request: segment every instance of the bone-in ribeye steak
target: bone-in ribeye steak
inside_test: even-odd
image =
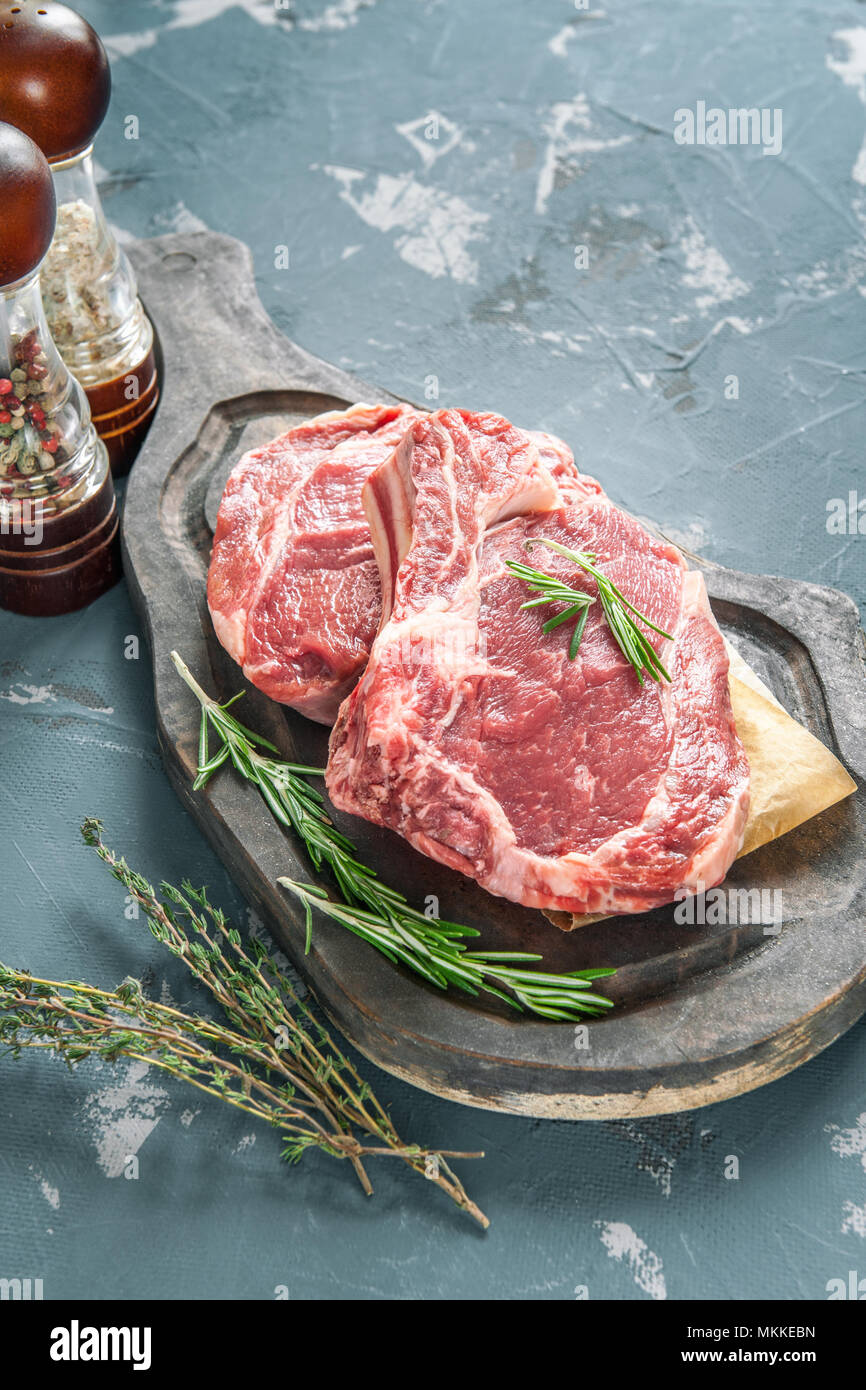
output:
[[[220,503],[208,580],[208,602],[218,638],[249,679],[273,699],[295,706],[310,718],[332,723],[340,702],[362,670],[380,618],[379,577],[360,496],[368,475],[388,457],[411,423],[422,415],[411,407],[378,405],[325,414],[244,455],[233,470]]]
[[[749,766],[734,727],[727,682],[728,660],[699,574],[687,570],[678,554],[613,505],[593,480],[571,479],[563,506],[546,513],[496,522],[514,510],[516,440],[502,433],[496,458],[479,448],[467,414],[444,410],[414,422],[394,453],[371,475],[364,493],[387,608],[364,675],[343,705],[332,735],[326,784],[335,806],[402,833],[420,851],[475,878],[492,892],[531,906],[575,912],[639,912],[671,900],[679,887],[694,891],[720,882],[739,848],[748,808]],[[676,640],[654,639],[674,680],[642,688],[605,624],[599,603],[592,605],[577,660],[567,660],[570,624],[542,636],[538,610],[520,611],[527,587],[504,567],[507,559],[526,559],[524,541],[540,534],[591,553],[632,602]],[[538,566],[593,594],[595,581],[548,549],[532,551]]]
[[[406,431],[423,413],[408,406],[361,406],[320,416],[243,455],[231,474],[220,504],[208,581],[208,600],[217,636],[247,677],[273,699],[294,706],[309,718],[332,724],[342,700],[362,672],[381,617],[380,580],[362,500],[362,489],[370,473],[388,457]],[[549,475],[561,483],[574,474],[573,456],[567,446],[545,433],[521,435],[537,480]],[[494,448],[496,434],[484,435],[484,415],[467,417],[483,451]],[[536,496],[537,505],[550,505],[551,493],[542,488]],[[518,508],[526,511],[534,501],[530,495]]]

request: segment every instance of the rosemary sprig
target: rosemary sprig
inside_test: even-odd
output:
[[[0,1045],[17,1057],[24,1048],[51,1049],[72,1065],[90,1056],[113,1062],[125,1056],[154,1066],[278,1128],[284,1140],[283,1157],[294,1163],[310,1147],[351,1162],[366,1194],[373,1191],[363,1160],[380,1156],[398,1157],[435,1184],[485,1228],[488,1223],[447,1163],[447,1158],[484,1156],[429,1149],[403,1143],[375,1095],[293,985],[256,939],[249,954],[221,911],[209,902],[205,890],[161,884],[162,896],[104,844],[100,822],[88,818],[81,832],[143,911],[154,936],[179,958],[220,1004],[229,1025],[148,1000],[137,981],[127,980],[113,992],[78,982],[43,980],[0,964]]]
[[[296,895],[304,905],[309,930],[314,907],[376,947],[392,961],[404,963],[443,989],[451,983],[471,995],[487,992],[546,1018],[567,1021],[585,1015],[594,1016],[613,1006],[610,1001],[586,986],[615,972],[607,968],[558,974],[516,968],[518,963],[541,960],[538,954],[512,952],[468,951],[458,936],[479,934],[473,929],[454,923],[428,919],[391,890],[390,915],[331,900],[323,888],[282,877],[277,881]]]
[[[521,605],[521,611],[531,609],[551,603],[566,603],[567,607],[563,612],[548,620],[542,626],[542,632],[546,634],[572,618],[577,618],[569,648],[569,660],[575,660],[588,616],[588,610],[596,601],[590,594],[569,588],[564,582],[552,576],[516,561],[506,561],[507,567],[519,578],[528,584],[529,588],[542,595]]]
[[[619,647],[633,668],[642,687],[645,683],[644,672],[653,681],[672,680],[650,641],[635,622],[635,617],[648,628],[669,640],[673,640],[671,634],[657,626],[626,599],[619,587],[597,567],[597,555],[590,552],[574,551],[550,539],[541,537],[524,543],[527,550],[537,544],[545,545],[576,564],[595,579],[605,619]],[[568,604],[567,609],[543,625],[542,630],[545,634],[576,615],[577,619],[569,648],[569,660],[574,660],[579,649],[590,606],[596,601],[591,595],[569,588],[560,579],[515,561],[506,561],[506,566],[540,596],[521,605],[521,611],[554,602]]]
[[[304,908],[307,934],[306,949],[310,948],[314,908],[319,910],[377,948],[392,962],[401,962],[440,989],[452,985],[473,996],[485,991],[516,1008],[553,1020],[568,1021],[599,1014],[613,1006],[610,1000],[592,990],[593,981],[615,973],[609,967],[555,974],[525,967],[541,959],[538,954],[523,952],[468,951],[464,939],[480,935],[475,929],[446,920],[428,918],[358,859],[355,845],[330,822],[321,794],[305,781],[302,774],[321,774],[321,770],[279,760],[256,749],[278,752],[271,743],[239,723],[229,711],[237,696],[222,706],[204,692],[177,653],[171,652],[175,666],[202,706],[198,774],[193,788],[201,788],[227,760],[257,788],[277,821],[300,837],[315,868],[329,867],[343,900],[333,900],[322,888],[283,877],[277,881],[300,900]],[[208,729],[221,740],[218,751],[210,755]]]

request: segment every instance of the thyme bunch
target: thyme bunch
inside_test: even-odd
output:
[[[0,1047],[16,1056],[26,1049],[51,1050],[72,1066],[91,1056],[113,1063],[123,1057],[145,1062],[275,1127],[283,1138],[282,1157],[294,1163],[312,1146],[333,1157],[348,1159],[367,1195],[373,1191],[364,1161],[373,1157],[396,1157],[434,1183],[485,1229],[489,1221],[470,1198],[446,1159],[484,1156],[431,1149],[401,1141],[384,1107],[287,976],[256,938],[246,950],[240,936],[208,898],[206,890],[161,884],[161,894],[104,843],[100,821],[89,817],[81,833],[142,910],[152,933],[218,1001],[228,1022],[188,1013],[146,998],[139,982],[128,978],[114,990],[105,990],[77,981],[48,981],[0,963]]]

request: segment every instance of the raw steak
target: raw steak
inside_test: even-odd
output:
[[[368,475],[390,455],[409,425],[422,414],[409,406],[359,405],[345,412],[330,412],[292,429],[269,444],[244,455],[231,474],[219,508],[208,580],[208,601],[218,639],[252,682],[277,701],[291,704],[313,719],[332,723],[340,702],[362,671],[380,618],[379,577],[360,494]]]
[[[325,414],[244,455],[232,472],[220,504],[208,582],[208,600],[217,636],[251,681],[270,696],[321,722],[333,723],[340,704],[363,670],[381,616],[380,580],[360,495],[368,475],[388,457],[409,426],[423,415],[412,407],[378,405]],[[548,472],[563,483],[575,474],[572,452],[560,441],[542,433],[523,436],[533,444],[526,454],[527,466],[540,478]],[[485,433],[484,421],[501,417],[470,416],[468,428],[478,431],[481,451],[493,449],[496,431]],[[540,505],[550,504],[550,491],[541,490]],[[533,499],[525,498],[518,509],[527,510]]]
[[[452,411],[414,423],[392,457],[372,475],[364,493],[386,600],[386,613],[363,678],[343,705],[331,739],[327,786],[335,806],[398,831],[422,852],[475,878],[490,891],[530,906],[576,912],[639,912],[671,900],[678,888],[711,887],[723,878],[741,842],[748,806],[748,764],[734,727],[727,685],[727,657],[699,574],[687,571],[679,555],[611,503],[591,479],[573,483],[568,504],[543,516],[520,516],[484,533],[511,501],[514,483],[506,469],[491,470]],[[675,637],[656,641],[673,683],[641,687],[606,626],[599,604],[592,605],[577,660],[567,661],[570,624],[543,635],[539,610],[519,611],[528,589],[504,567],[506,559],[526,559],[525,540],[541,535],[596,553],[600,565],[638,608]],[[548,549],[533,550],[534,564],[593,594],[594,580]]]

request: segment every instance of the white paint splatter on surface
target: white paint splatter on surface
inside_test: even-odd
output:
[[[833,1152],[842,1159],[859,1158],[862,1167],[866,1172],[866,1110],[858,1115],[853,1127],[845,1128],[832,1123],[825,1126],[825,1131],[833,1136],[830,1141]],[[866,1204],[860,1205],[849,1199],[843,1202],[841,1230],[842,1234],[855,1234],[866,1239]]]
[[[111,55],[130,57],[155,45],[161,33],[169,30],[193,28],[214,19],[231,10],[241,9],[260,24],[265,26],[283,23],[287,29],[292,25],[285,19],[281,21],[274,0],[172,0],[171,8],[174,16],[161,29],[153,28],[116,34],[102,34],[103,40]]]
[[[40,1191],[45,1199],[53,1209],[57,1210],[60,1206],[60,1196],[59,1189],[49,1183],[47,1179],[43,1178],[40,1174],[36,1176],[40,1184]]]
[[[378,174],[373,185],[361,186],[371,177],[361,170],[332,165],[318,166],[341,187],[340,196],[367,225],[385,233],[394,233],[394,247],[404,261],[434,278],[447,275],[460,283],[476,283],[479,265],[468,252],[469,245],[482,237],[490,215],[475,210],[460,197],[418,182],[411,173],[398,175]]]
[[[747,336],[754,331],[756,326],[759,326],[762,321],[760,318],[754,321],[733,315],[727,315],[724,321],[734,328],[737,332],[744,336]]]
[[[591,136],[592,122],[589,103],[584,93],[579,93],[573,100],[554,103],[544,128],[547,142],[536,187],[535,211],[539,215],[545,214],[558,177],[570,162],[585,154],[599,152],[631,143],[634,137],[629,134],[611,137]]]
[[[14,704],[20,705],[41,704],[55,701],[57,697],[50,686],[39,686],[18,682],[18,689],[12,688],[6,692],[0,692],[0,698]]]
[[[168,1104],[167,1092],[146,1078],[150,1069],[145,1062],[130,1062],[123,1079],[93,1092],[84,1102],[84,1116],[92,1128],[92,1139],[95,1145],[99,1164],[106,1176],[112,1178],[120,1176],[123,1172],[128,1156],[137,1154],[158,1123],[162,1112]]]
[[[197,1116],[201,1113],[201,1109],[191,1110],[187,1109],[182,1112],[180,1116],[180,1122],[185,1128],[189,1128]]]
[[[843,1218],[841,1228],[842,1234],[855,1234],[866,1239],[866,1204],[859,1206],[847,1199],[843,1204],[842,1210]]]
[[[255,1134],[243,1135],[238,1143],[235,1152],[240,1153],[245,1152],[255,1144],[256,1138]]]
[[[831,1140],[831,1147],[834,1153],[843,1158],[860,1156],[861,1166],[866,1170],[866,1112],[862,1112],[852,1128],[844,1129],[834,1124],[830,1124],[825,1127],[827,1132],[834,1136]]]
[[[562,27],[548,42],[548,49],[557,57],[566,58],[568,54],[568,46],[577,36],[592,33],[592,25],[586,21],[604,20],[607,16],[605,10],[589,10],[581,15],[580,21],[574,21]]]
[[[336,0],[336,3],[330,4],[318,15],[298,19],[297,24],[300,29],[310,32],[333,32],[342,30],[357,24],[360,12],[373,6],[376,0]]]
[[[850,248],[837,256],[832,264],[820,259],[809,271],[802,272],[795,277],[794,282],[798,291],[817,301],[843,294],[856,287],[861,293],[863,288],[860,282],[866,277],[866,258],[862,246]]]
[[[153,46],[159,37],[159,31],[155,29],[148,29],[139,31],[109,35],[101,34],[102,39],[110,57],[115,58],[130,57]]]
[[[731,268],[719,251],[708,244],[703,234],[692,219],[688,218],[679,244],[685,267],[682,278],[686,286],[701,292],[695,296],[695,305],[701,313],[706,313],[711,308],[749,293],[749,286],[732,272]]]
[[[838,75],[846,85],[854,88],[860,100],[866,103],[866,27],[861,26],[835,31],[832,36],[833,40],[846,46],[848,51],[845,58],[839,59],[827,54],[826,63],[828,69]]]
[[[183,201],[179,200],[170,208],[154,216],[154,224],[164,231],[178,233],[192,233],[208,230],[208,224],[188,209]]]
[[[663,1300],[668,1298],[661,1260],[627,1223],[595,1221],[594,1225],[599,1229],[602,1242],[611,1257],[627,1265],[637,1286],[655,1300]]]
[[[113,715],[115,708],[73,698],[68,689],[60,685],[38,685],[18,681],[5,692],[0,692],[0,699],[16,705],[25,706],[39,704],[57,703],[59,701],[67,701],[93,714]]]
[[[154,46],[163,32],[194,28],[234,10],[241,10],[262,26],[278,26],[287,31],[297,28],[308,33],[334,34],[357,24],[362,11],[373,7],[375,0],[338,0],[325,6],[318,14],[294,17],[288,4],[277,4],[275,0],[169,0],[171,16],[161,28],[154,27],[135,31],[101,35],[111,56],[131,57]]]
[[[568,334],[554,329],[534,330],[524,322],[510,322],[507,327],[531,344],[539,344],[550,345],[550,355],[563,358],[567,352],[579,354],[584,351],[584,345],[592,341],[588,335],[580,334]],[[504,304],[501,308],[503,315],[511,312]]]
[[[568,45],[576,35],[575,27],[571,25],[565,25],[548,41],[548,48],[554,55],[563,58],[567,57]]]
[[[861,26],[837,31],[832,35],[833,39],[847,47],[847,55],[841,59],[828,55],[826,61],[827,68],[840,77],[845,85],[851,87],[855,90],[860,101],[866,105],[866,27]],[[866,136],[864,138],[852,169],[852,179],[862,186],[866,186]]]

